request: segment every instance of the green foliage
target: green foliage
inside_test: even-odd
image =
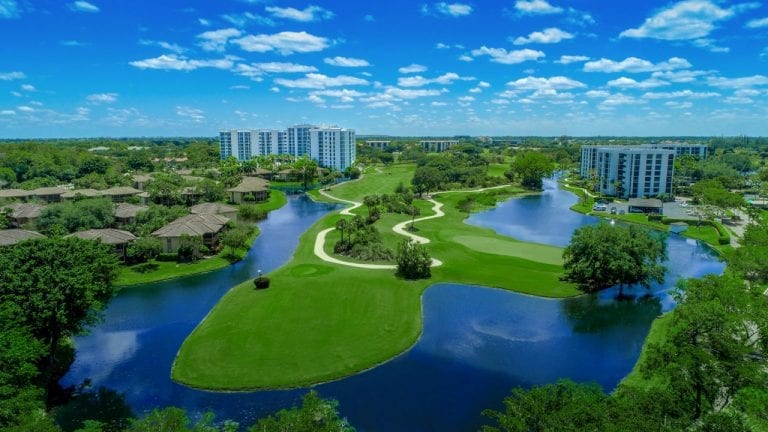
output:
[[[249,240],[254,231],[254,227],[252,225],[242,224],[238,224],[221,235],[221,243],[230,250],[229,255],[231,257],[235,257],[237,249],[244,248],[244,249],[250,247]]]
[[[284,431],[297,432],[354,432],[354,428],[344,419],[339,417],[338,404],[335,400],[325,400],[319,397],[316,391],[312,390],[303,397],[301,406],[282,410],[274,415],[258,420],[256,424],[249,428],[248,432]]]
[[[486,426],[481,429],[485,432],[493,432],[497,431],[512,432],[546,431],[561,432],[604,431],[608,422],[608,414],[606,408],[607,396],[597,384],[581,385],[569,380],[562,380],[554,384],[535,387],[528,391],[521,388],[514,389],[511,395],[504,399],[504,411],[499,412],[488,410],[482,413],[493,420],[496,426]]]
[[[50,205],[44,208],[37,223],[37,227],[42,233],[50,234],[52,230],[52,226],[57,225],[62,227],[69,233],[90,229],[108,228],[114,221],[114,205],[110,199],[106,198],[94,198],[92,199],[84,199],[76,202],[70,201]]]
[[[361,174],[361,173],[360,169],[354,166],[348,166],[345,170],[345,175],[352,180],[360,178]]]
[[[397,275],[406,279],[422,279],[431,277],[431,265],[432,261],[425,246],[415,242],[410,238],[401,242],[398,246],[398,250],[396,255],[397,267]]]
[[[149,237],[151,233],[173,221],[188,214],[189,210],[186,207],[180,206],[167,207],[162,205],[150,205],[146,211],[137,213],[135,225],[129,230],[140,237]]]
[[[243,176],[242,172],[242,168],[239,161],[233,156],[229,156],[229,157],[219,162],[219,169],[220,173],[219,178],[226,188],[236,187],[242,180]]]
[[[56,422],[64,432],[79,430],[108,431],[121,431],[129,426],[133,417],[133,413],[130,407],[126,402],[123,394],[100,386],[96,391],[78,392],[66,405],[55,408],[54,413]]]
[[[186,184],[185,180],[181,175],[174,173],[155,173],[146,186],[146,190],[150,195],[151,199],[156,203],[167,206],[171,206],[182,202],[181,195],[181,191]]]
[[[427,166],[421,166],[417,168],[411,181],[414,191],[421,196],[423,193],[427,193],[431,190],[436,190],[447,180],[445,174],[435,167]]]
[[[584,291],[589,292],[619,284],[621,285],[638,283],[648,288],[653,280],[663,282],[665,267],[661,264],[666,258],[666,244],[662,235],[631,225],[625,226],[602,223],[594,226],[590,225],[579,228],[574,233],[569,244],[563,252],[565,274],[564,279],[580,284]]]
[[[177,253],[178,261],[184,263],[196,261],[202,257],[203,240],[201,236],[193,236],[182,234]]]
[[[206,202],[214,202],[221,201],[225,198],[226,194],[226,190],[224,185],[217,181],[210,179],[205,179],[196,184],[197,190],[202,194],[202,200]]]
[[[255,221],[264,220],[267,216],[267,212],[256,205],[248,204],[244,205],[241,205],[238,211],[238,218],[242,220]]]
[[[336,224],[336,228],[341,232],[341,238],[334,246],[334,252],[338,254],[344,255],[364,261],[388,261],[392,260],[394,256],[393,252],[382,244],[380,234],[373,224],[367,223],[358,215],[350,221],[341,218]]]
[[[139,237],[129,245],[126,252],[127,258],[130,263],[139,263],[148,261],[156,258],[162,251],[162,246],[161,241],[158,237],[151,236]]]
[[[43,365],[45,379],[57,379],[56,372],[62,368],[56,361],[60,342],[65,338],[79,333],[98,319],[100,311],[115,293],[112,283],[117,273],[117,262],[110,246],[74,238],[45,238],[26,241],[11,248],[0,248],[0,303],[11,305],[25,312],[19,316],[19,324],[27,328],[34,337],[45,345],[47,360]]]
[[[317,177],[318,165],[316,161],[305,156],[299,158],[292,164],[292,168],[298,175],[304,189],[305,190],[312,184]]]
[[[506,176],[511,179],[512,177],[519,178],[522,186],[531,189],[542,189],[542,178],[551,176],[554,171],[554,166],[551,160],[541,152],[527,151],[517,155],[511,165],[511,174]]]

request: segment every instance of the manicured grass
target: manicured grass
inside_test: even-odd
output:
[[[652,324],[651,328],[643,346],[640,356],[632,371],[621,381],[620,386],[626,386],[640,388],[649,388],[667,385],[657,377],[651,379],[644,377],[641,371],[642,366],[646,361],[648,346],[653,343],[661,343],[665,341],[671,324],[672,311],[657,318]]]
[[[459,243],[456,238],[471,237],[476,245],[488,239],[506,250],[523,250],[526,244],[495,234],[492,230],[464,224],[465,215],[455,208],[465,193],[437,195],[436,199],[445,203],[446,217],[417,222],[418,234],[433,240],[427,246],[432,256],[443,261],[444,265],[433,269],[431,279],[410,281],[397,279],[391,270],[365,270],[325,263],[313,254],[313,245],[318,231],[334,226],[340,215],[332,215],[318,222],[303,235],[292,261],[269,275],[273,285],[268,289],[257,291],[249,280],[227,293],[182,345],[173,367],[172,379],[193,387],[220,390],[236,390],[297,387],[342,378],[384,362],[407,349],[418,339],[422,328],[421,295],[428,286],[441,282],[455,282],[503,288],[546,297],[565,297],[581,294],[574,285],[561,282],[562,266],[538,262],[516,256],[480,251]],[[394,166],[391,173],[369,173],[364,180],[335,187],[334,195],[350,199],[359,199],[368,194],[386,192],[409,174],[402,166]],[[410,219],[405,215],[388,215],[380,221],[383,236],[401,237],[388,233],[395,222]],[[554,261],[555,250],[547,253],[536,251]]]
[[[329,191],[332,195],[343,199],[362,202],[363,198],[368,195],[379,194],[391,194],[395,192],[395,188],[402,182],[404,186],[409,187],[413,176],[415,165],[411,164],[399,164],[386,167],[378,167],[366,171],[362,180],[342,183],[332,187]]]
[[[487,172],[488,176],[497,177],[504,177],[504,173],[510,169],[509,164],[497,164],[493,163],[488,166],[488,170]]]
[[[562,257],[563,249],[551,246],[518,242],[515,243],[500,239],[490,239],[486,237],[478,236],[456,236],[453,240],[476,251],[501,255],[512,256],[555,265],[562,265],[563,261]]]
[[[158,261],[130,266],[121,266],[115,286],[126,286],[156,282],[216,270],[228,266],[242,258],[248,250],[240,248],[235,254],[237,258],[224,256],[229,252],[225,249],[217,255],[191,263],[162,262]],[[287,197],[282,191],[270,190],[270,199],[262,203],[254,203],[255,206],[267,212],[278,209],[287,203]],[[251,245],[259,235],[258,227],[247,243]]]

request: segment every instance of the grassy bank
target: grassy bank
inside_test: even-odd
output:
[[[581,294],[574,285],[560,282],[562,249],[525,243],[495,234],[492,230],[464,224],[466,214],[456,210],[456,204],[466,193],[436,195],[436,199],[444,204],[445,217],[418,222],[418,234],[433,240],[427,246],[432,256],[443,261],[444,265],[434,269],[430,280],[407,281],[396,278],[391,270],[365,270],[325,263],[313,254],[313,245],[318,231],[334,226],[340,215],[334,214],[318,222],[302,236],[292,261],[269,275],[273,285],[267,290],[255,290],[252,281],[247,281],[230,290],[182,345],[173,367],[172,378],[181,383],[200,388],[224,390],[242,390],[297,387],[342,378],[384,362],[409,348],[418,339],[422,328],[421,295],[428,286],[442,282],[455,282],[503,288],[546,297],[565,297]],[[363,180],[334,187],[332,193],[341,198],[357,201],[371,193],[391,193],[400,181],[407,184],[414,167],[397,165],[379,172],[369,172]],[[398,222],[411,219],[405,215],[387,215],[380,228],[382,232]],[[509,193],[521,192],[510,187]]]
[[[233,256],[229,256],[229,251],[225,250],[214,256],[202,259],[192,263],[163,262],[157,261],[121,267],[115,285],[119,287],[157,282],[220,269],[242,259],[251,247],[246,248],[239,248]],[[253,204],[257,207],[267,212],[278,209],[287,203],[287,196],[281,191],[271,190],[270,199],[263,203]],[[246,244],[251,245],[260,233],[258,227]]]

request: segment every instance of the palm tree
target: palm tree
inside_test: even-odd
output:
[[[344,232],[349,228],[349,224],[347,220],[345,219],[339,219],[336,223],[336,229],[338,229],[341,233],[341,243],[345,242],[344,241]]]

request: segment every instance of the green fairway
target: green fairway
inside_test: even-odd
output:
[[[173,367],[172,379],[193,387],[220,390],[241,390],[297,387],[341,378],[372,367],[387,360],[409,348],[418,338],[422,328],[421,295],[428,286],[441,282],[455,282],[503,288],[545,297],[564,297],[581,294],[574,285],[561,282],[560,249],[527,244],[495,234],[492,230],[464,224],[466,214],[458,212],[456,204],[466,193],[436,195],[436,200],[444,203],[445,217],[417,222],[418,234],[432,240],[427,246],[432,256],[444,262],[443,266],[433,268],[432,279],[409,282],[396,278],[391,270],[368,270],[327,263],[314,256],[313,247],[318,232],[334,225],[340,216],[335,214],[320,220],[303,235],[291,262],[268,275],[272,281],[271,288],[259,291],[254,289],[252,281],[247,281],[228,292],[182,345]],[[373,172],[360,181],[334,187],[331,194],[348,199],[359,199],[370,193],[391,193],[400,180],[408,177],[409,173],[403,166],[393,166],[393,174]],[[406,215],[386,215],[377,224],[386,245],[403,239],[390,230],[395,223],[411,219]],[[503,251],[481,249],[484,242],[494,245]],[[469,239],[471,247],[456,241],[457,237]],[[528,245],[536,252],[517,253]],[[531,257],[542,258],[543,262],[531,261]],[[357,213],[366,214],[364,206]],[[433,214],[425,210],[421,216]]]
[[[519,242],[511,242],[505,239],[490,239],[486,237],[476,236],[457,236],[452,239],[456,242],[476,251],[528,259],[539,262],[556,265],[562,265],[563,261],[562,257],[563,249],[552,246]]]

